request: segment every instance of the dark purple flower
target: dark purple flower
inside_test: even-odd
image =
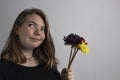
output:
[[[72,33],[70,35],[66,36],[64,36],[63,40],[65,41],[65,45],[70,45],[74,46],[82,43],[82,41],[85,42],[85,39],[84,38],[79,36],[79,35]]]

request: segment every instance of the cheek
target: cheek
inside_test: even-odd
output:
[[[43,41],[44,41],[46,37],[44,33],[42,36]]]
[[[18,37],[19,35],[20,40],[26,40],[26,38],[30,36],[32,34],[30,30],[29,29],[21,28],[20,28],[18,32]]]
[[[26,30],[21,30],[19,33],[19,37],[21,37],[21,38],[26,36],[27,34]]]
[[[43,36],[44,40],[46,36],[45,37],[45,33]]]

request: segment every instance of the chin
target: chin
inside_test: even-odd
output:
[[[33,43],[35,44],[31,44],[28,46],[34,49],[40,46],[42,44],[40,43]]]
[[[40,44],[39,45],[35,45],[32,47],[36,48],[40,46]]]

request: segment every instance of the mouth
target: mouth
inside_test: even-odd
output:
[[[40,41],[40,39],[36,38],[29,38],[33,41],[36,42]]]

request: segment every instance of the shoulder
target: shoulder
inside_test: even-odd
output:
[[[54,71],[52,72],[59,73],[58,69],[56,68],[58,67],[56,67],[52,69]]]
[[[0,68],[5,66],[6,65],[6,61],[4,59],[0,59]]]
[[[10,62],[7,61],[3,59],[0,59],[0,71],[1,73],[5,71],[10,68]]]
[[[57,68],[58,67],[52,69],[53,74],[57,77],[57,79],[61,80],[60,73]]]
[[[53,68],[49,71],[58,76],[60,75],[60,74],[57,68],[57,67]]]
[[[10,62],[6,61],[8,60],[0,59],[0,66],[3,66],[8,64]]]

